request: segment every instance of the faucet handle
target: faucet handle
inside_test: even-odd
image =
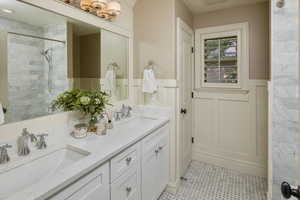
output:
[[[12,145],[6,144],[5,145],[1,145],[0,148],[5,149],[12,148]]]
[[[30,134],[28,130],[26,129],[28,128],[23,128],[22,132],[22,136],[29,136]]]
[[[47,134],[40,134],[36,136],[39,138],[39,139],[36,144],[37,148],[39,149],[43,149],[47,148],[47,143],[46,145],[45,137],[49,135]]]
[[[115,121],[120,121],[121,119],[122,112],[115,112],[114,117]]]
[[[30,138],[30,140],[32,143],[37,142],[37,137],[32,133],[31,133],[26,129],[28,128],[24,128],[22,132],[22,136],[29,138]]]
[[[5,144],[5,145],[0,146],[0,164],[4,164],[9,162],[10,160],[10,158],[7,151],[8,148],[12,148],[12,145]]]

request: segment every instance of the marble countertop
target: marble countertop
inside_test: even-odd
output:
[[[90,154],[77,162],[59,171],[53,176],[51,178],[43,179],[32,185],[24,190],[10,196],[7,200],[42,200],[58,192],[58,191],[72,183],[82,176],[105,163],[113,157],[132,145],[136,143],[154,131],[167,124],[170,120],[169,113],[165,110],[159,110],[153,111],[153,108],[144,108],[139,110],[138,114],[135,113],[131,118],[115,123],[113,129],[108,131],[107,136],[100,136],[92,135],[80,140],[72,138],[69,134],[64,133],[65,137],[61,139],[60,144],[53,145],[56,143],[52,141],[52,148],[61,148],[64,146],[69,145],[81,149],[90,153]]]

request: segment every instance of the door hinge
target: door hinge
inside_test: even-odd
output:
[[[194,144],[194,137],[192,137],[191,140],[192,144]]]
[[[194,53],[194,47],[191,47],[191,53]]]
[[[194,92],[191,93],[191,98],[194,98]]]

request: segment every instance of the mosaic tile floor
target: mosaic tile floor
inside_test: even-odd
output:
[[[219,167],[204,163],[197,162],[193,162],[190,167],[185,177],[189,180],[185,181],[182,181],[182,183],[176,194],[166,192],[161,196],[159,200],[266,200],[267,184],[266,179],[259,177],[242,174],[231,170]]]

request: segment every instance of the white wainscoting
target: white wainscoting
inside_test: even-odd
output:
[[[193,159],[210,163],[240,171],[240,172],[262,176],[267,176],[267,151],[268,99],[267,81],[253,80],[249,82],[249,90],[236,91],[220,90],[200,90],[195,93],[195,97],[193,103],[194,108],[193,135],[195,142],[193,146]]]
[[[178,137],[179,139],[179,134],[177,130],[178,110],[178,84],[177,80],[173,79],[164,79],[158,80],[159,84],[159,88],[157,93],[154,96],[145,94],[142,91],[142,79],[134,79],[132,84],[132,88],[134,100],[134,103],[138,105],[143,104],[166,106],[172,109],[172,113],[170,125],[170,177],[169,190],[175,191],[179,185],[180,181],[179,168],[179,155],[178,148],[179,142]]]

